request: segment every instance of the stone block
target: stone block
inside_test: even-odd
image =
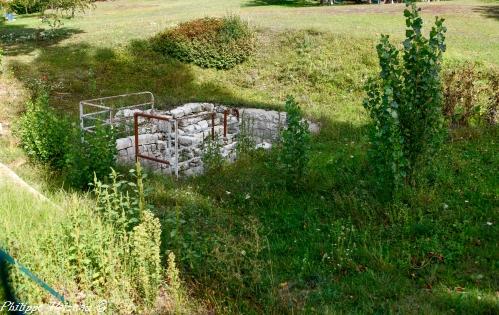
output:
[[[207,103],[203,103],[203,107],[204,111],[212,112],[213,111],[215,106],[213,105],[215,104]]]
[[[182,106],[185,108],[189,108],[190,112],[194,114],[203,111],[203,104],[201,103],[188,103]]]
[[[134,147],[130,147],[126,149],[127,151],[127,155],[130,157],[134,158],[135,156],[135,149]]]
[[[199,130],[207,130],[209,128],[209,124],[208,121],[204,120],[202,120],[197,123],[198,127],[199,125]]]
[[[128,137],[126,138],[121,138],[116,140],[116,148],[118,151],[123,150],[127,148],[132,146],[132,142],[130,138]]]
[[[190,125],[186,126],[181,129],[180,128],[179,126],[179,130],[183,130],[184,133],[189,134],[196,132],[196,128],[195,125]]]
[[[190,136],[179,136],[178,140],[180,145],[187,146],[191,146],[196,139],[194,137]]]
[[[173,117],[174,118],[179,118],[185,116],[185,112],[184,112],[183,108],[179,107],[178,108],[172,109],[170,112],[170,113]]]
[[[263,149],[268,150],[272,148],[272,144],[267,142],[263,142],[256,145],[257,150],[259,148]]]

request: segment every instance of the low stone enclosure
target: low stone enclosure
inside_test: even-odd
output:
[[[278,140],[280,131],[286,127],[286,113],[277,111],[252,108],[236,108],[208,103],[190,103],[168,110],[160,110],[155,108],[154,95],[150,91],[132,94],[108,97],[80,102],[80,123],[82,129],[91,132],[97,121],[115,126],[121,136],[115,141],[118,154],[117,161],[122,164],[133,164],[138,158],[143,165],[155,171],[170,175],[181,176],[191,176],[204,172],[203,159],[204,149],[209,141],[218,143],[223,158],[230,162],[236,159],[238,140],[243,134],[252,139],[257,148],[269,149]],[[315,133],[319,131],[319,125],[309,121],[309,129]],[[109,104],[117,101],[118,104]]]

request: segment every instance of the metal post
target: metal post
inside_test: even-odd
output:
[[[139,140],[138,131],[138,112],[135,112],[134,115],[134,129],[135,147],[135,159],[137,163],[138,161],[138,144]]]
[[[84,116],[83,109],[83,103],[81,102],[79,103],[80,119],[80,125],[82,130],[84,130],[84,119],[83,114]]]

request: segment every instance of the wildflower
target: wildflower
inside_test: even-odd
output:
[[[229,195],[232,193],[230,191],[226,191],[226,194]]]
[[[245,200],[247,200],[251,198],[250,194],[248,192],[245,196]]]

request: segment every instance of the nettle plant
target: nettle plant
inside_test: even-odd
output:
[[[423,21],[420,15],[420,9],[412,2],[408,2],[404,12],[407,28],[402,50],[398,50],[389,40],[388,35],[382,35],[377,51],[381,70],[379,77],[369,79],[366,86],[367,94],[364,105],[373,121],[372,146],[370,153],[370,161],[377,172],[377,177],[382,183],[382,187],[387,188],[392,197],[406,184],[414,182],[414,176],[420,167],[429,164],[431,155],[439,148],[444,136],[444,121],[442,113],[443,98],[440,74],[442,55],[445,50],[445,32],[444,19],[437,18],[427,39],[422,33]]]

